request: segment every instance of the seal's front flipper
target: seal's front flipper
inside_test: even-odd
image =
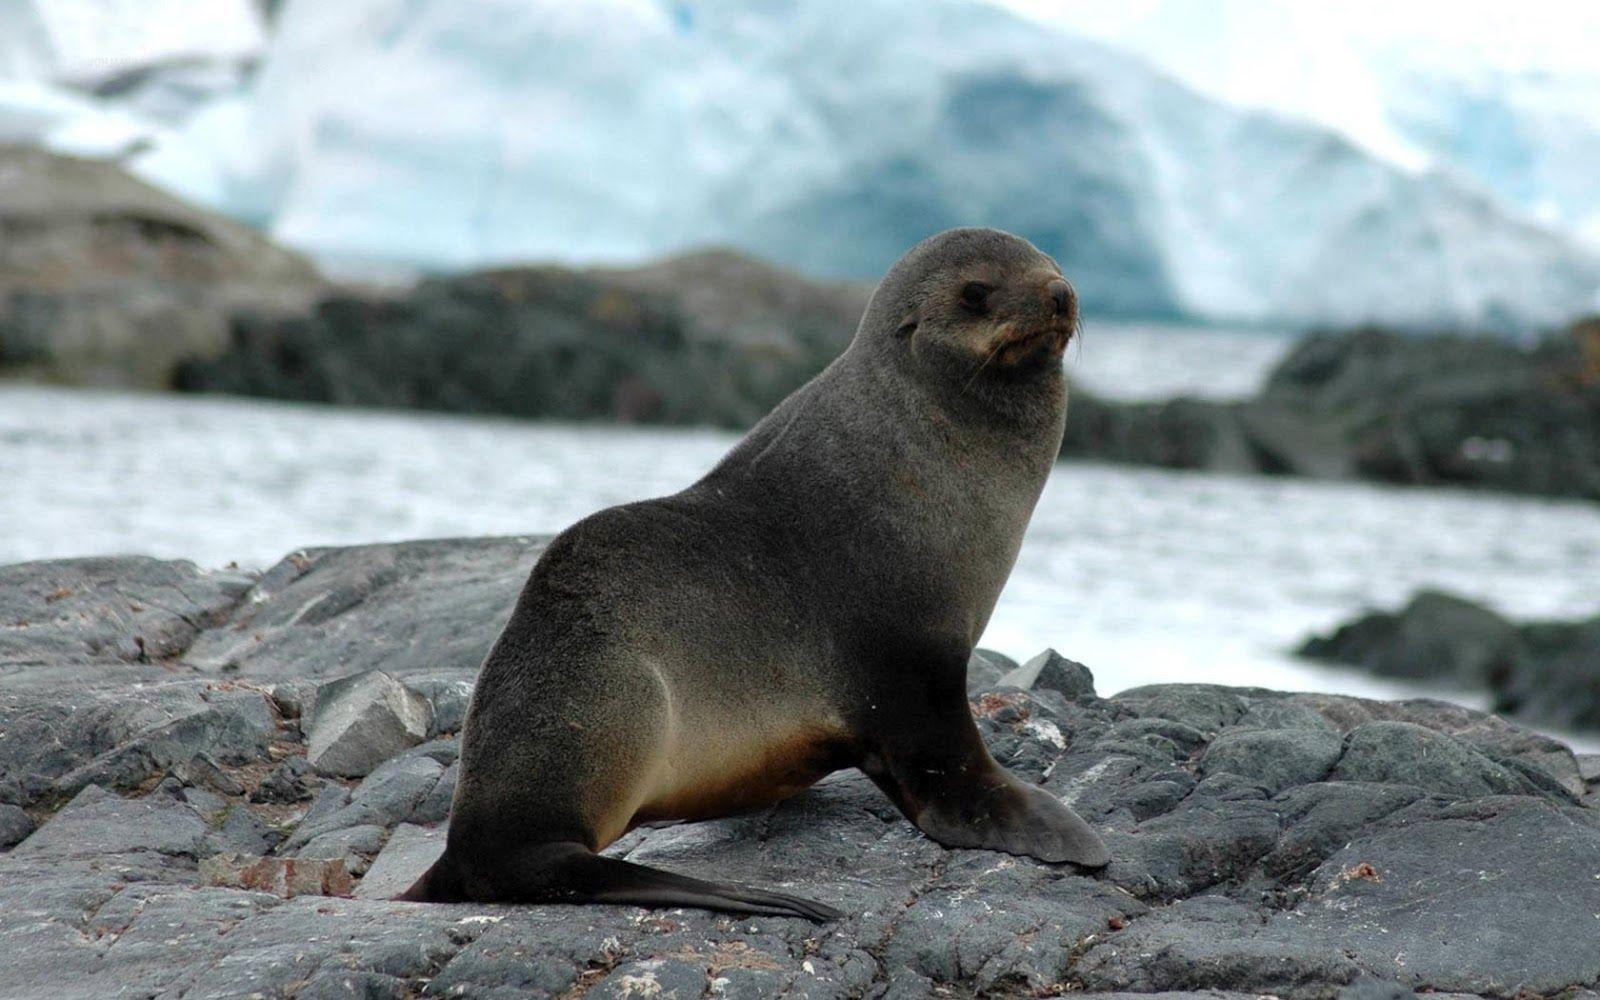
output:
[[[983,795],[944,795],[927,803],[913,820],[929,837],[947,847],[966,847],[999,850],[1055,863],[1070,862],[1086,868],[1102,868],[1110,862],[1110,854],[1101,838],[1084,820],[1052,794],[997,768]]]
[[[1071,862],[1087,868],[1101,868],[1110,862],[1110,854],[1099,835],[1079,816],[1050,793],[1015,776],[992,760],[961,700],[961,714],[926,732],[940,733],[940,740],[930,740],[923,731],[892,735],[863,763],[863,769],[925,834],[946,847],[1000,850],[1049,862]],[[945,739],[953,728],[955,739]]]
[[[397,898],[411,901],[530,903],[605,903],[660,907],[688,906],[734,913],[797,917],[819,922],[837,919],[843,914],[825,905],[797,897],[682,876],[619,859],[598,856],[580,843],[548,843],[523,846],[504,859],[477,859],[477,876],[468,875],[449,851],[408,892]]]

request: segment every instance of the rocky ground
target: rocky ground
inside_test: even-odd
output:
[[[616,907],[438,906],[389,902],[437,853],[456,772],[456,739],[475,669],[540,547],[538,538],[427,542],[297,552],[260,576],[132,557],[25,564],[0,571],[0,997],[147,997],[808,997],[1037,996],[1065,992],[1390,998],[1417,991],[1511,997],[1590,997],[1600,975],[1600,762],[1490,716],[1433,702],[1389,703],[1199,685],[1151,687],[1098,698],[1087,669],[1050,654],[1018,666],[986,652],[971,663],[973,710],[1000,761],[1069,800],[1103,832],[1117,860],[1094,876],[986,851],[946,851],[919,835],[859,773],[841,773],[778,807],[740,818],[635,831],[611,850],[642,862],[809,895],[849,913],[835,924]]]
[[[1541,726],[1570,730],[1600,730],[1600,617],[1582,621],[1515,623],[1484,606],[1444,592],[1421,591],[1399,612],[1373,611],[1337,628],[1333,633],[1308,640],[1298,652],[1309,658],[1362,667],[1380,675],[1439,682],[1489,692],[1495,711]]]

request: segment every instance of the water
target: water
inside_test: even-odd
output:
[[[1221,400],[1251,396],[1294,341],[1282,332],[1189,327],[1152,323],[1098,321],[1090,318],[1068,352],[1068,366],[1076,382],[1105,398],[1125,400],[1152,400],[1183,396]]]
[[[1074,464],[1058,466],[1045,491],[1015,571],[985,637],[985,644],[1022,658],[1049,644],[1093,667],[1103,694],[1144,683],[1185,680],[1396,697],[1418,690],[1296,660],[1286,653],[1304,638],[1368,607],[1396,606],[1421,586],[1447,587],[1521,618],[1595,615],[1600,585],[1600,506],[1494,495]],[[678,490],[706,471],[736,438],[718,431],[577,426],[393,412],[360,411],[235,399],[150,396],[0,385],[0,562],[106,553],[136,553],[262,568],[296,547],[429,537],[553,531],[602,506]],[[1283,349],[1283,342],[1251,335],[1175,342],[1149,333],[1140,346],[1092,335],[1073,362],[1085,383],[1136,397],[1204,381],[1206,369],[1252,367],[1256,378]],[[1249,392],[1249,380],[1234,377],[1232,392]],[[1435,692],[1472,704],[1476,696]]]

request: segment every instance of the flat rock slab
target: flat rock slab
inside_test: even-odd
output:
[[[1098,699],[1086,670],[1048,655],[1000,687],[1011,665],[983,661],[971,711],[998,761],[1072,804],[1105,835],[1115,860],[1097,874],[987,851],[947,851],[922,836],[859,771],[839,772],[780,805],[748,816],[636,829],[606,851],[640,863],[804,895],[846,912],[835,924],[608,906],[445,906],[392,902],[437,857],[459,768],[457,728],[472,674],[539,549],[537,540],[498,539],[322,550],[283,562],[179,641],[184,650],[158,665],[107,659],[88,675],[82,647],[46,639],[10,666],[27,684],[0,692],[0,798],[15,847],[0,851],[0,998],[45,995],[258,996],[930,997],[1059,995],[1398,1000],[1417,991],[1451,995],[1591,997],[1600,967],[1600,819],[1592,807],[1597,769],[1561,744],[1482,713],[1431,701],[1388,702],[1198,685],[1163,685]],[[304,760],[322,698],[344,678],[380,668],[436,717],[362,777],[320,774]],[[120,588],[112,565],[95,592],[114,604]],[[130,591],[152,578],[148,565],[127,562]],[[134,684],[128,671],[160,671]]]
[[[355,896],[367,899],[391,899],[408,889],[437,859],[444,851],[446,831],[444,827],[427,828],[411,824],[401,824],[396,829],[361,881]]]
[[[148,664],[181,655],[203,628],[219,623],[251,586],[251,576],[237,571],[203,571],[186,561],[164,561],[146,557],[103,557],[29,563],[0,567],[0,678],[11,676],[11,687],[20,666],[52,667],[54,677],[62,677],[67,667],[88,664]]]
[[[183,661],[201,670],[257,678],[331,678],[378,668],[396,677],[444,669],[476,670],[507,618],[547,538],[530,537],[446,540],[306,550],[292,554],[264,573],[226,623],[205,633],[188,648]]]

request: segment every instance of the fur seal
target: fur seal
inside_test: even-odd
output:
[[[672,874],[596,853],[639,823],[716,817],[780,802],[837,769],[858,766],[930,837],[946,846],[990,849],[1097,868],[1110,859],[1097,833],[1057,798],[1009,773],[991,758],[971,717],[965,690],[966,665],[1012,566],[1063,435],[1067,396],[1060,359],[1077,323],[1076,296],[1053,260],[1020,238],[992,229],[964,228],[929,237],[893,266],[872,296],[851,344],[828,368],[777,406],[702,479],[676,495],[601,510],[558,535],[539,559],[503,632],[485,660],[463,731],[460,777],[444,854],[400,899],[431,901],[624,903],[830,919],[839,913],[811,900]]]

